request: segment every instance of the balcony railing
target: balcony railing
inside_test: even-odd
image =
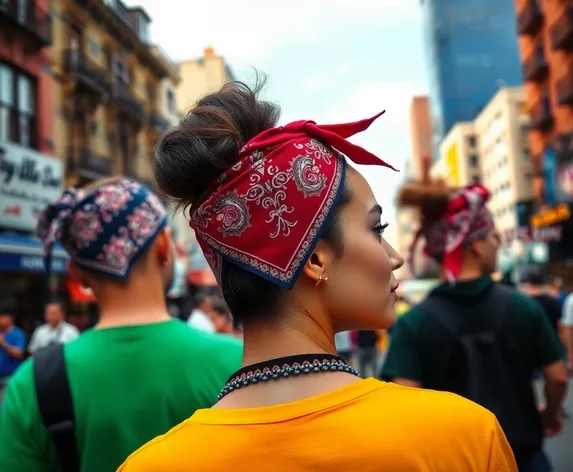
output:
[[[543,21],[543,14],[539,5],[539,0],[526,0],[525,5],[519,13],[518,16],[518,26],[519,34],[524,35],[535,35],[541,28]]]
[[[545,80],[547,78],[549,70],[548,64],[541,45],[525,59],[522,67],[524,76],[526,81],[530,81],[537,82]]]
[[[566,105],[573,106],[573,66],[570,66],[567,72],[558,80],[556,84],[557,100],[560,105]]]
[[[96,153],[88,147],[70,147],[68,153],[68,171],[89,179],[97,179],[111,176],[113,172],[113,166],[111,158],[107,156],[103,156]]]
[[[120,114],[126,115],[138,124],[142,124],[146,118],[146,114],[144,106],[141,102],[139,102],[131,90],[129,84],[120,80],[116,80],[113,87],[113,96],[114,102],[117,107]]]
[[[150,117],[150,122],[151,126],[155,128],[161,132],[165,131],[171,127],[170,121],[166,118],[158,111],[153,111]]]
[[[532,107],[530,111],[531,119],[531,127],[538,130],[543,131],[547,131],[552,128],[554,120],[551,109],[550,101],[548,97],[543,97]]]
[[[76,78],[79,88],[86,90],[106,98],[111,94],[111,85],[105,69],[97,64],[80,50],[69,49],[64,52],[64,62],[65,72]]]
[[[52,21],[50,13],[46,10],[42,8],[33,0],[0,0],[0,19],[4,19],[20,34],[22,38],[27,39],[30,44],[40,48],[51,44],[52,40]],[[4,31],[6,29],[3,23],[0,26],[0,30]]]
[[[550,28],[551,45],[554,50],[573,50],[573,6],[569,6],[566,10],[564,15],[561,15]]]

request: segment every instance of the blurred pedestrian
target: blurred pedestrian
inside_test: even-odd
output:
[[[234,335],[233,325],[231,315],[228,306],[221,297],[215,296],[210,299],[211,309],[210,318],[216,332],[221,334]]]
[[[533,266],[528,268],[521,284],[522,291],[540,304],[555,333],[561,338],[562,335],[560,323],[562,311],[560,301],[550,294],[549,285],[547,276],[542,268],[538,266]]]
[[[548,286],[548,293],[552,296],[562,305],[565,301],[566,297],[568,296],[568,292],[564,289],[564,285],[562,277],[552,277]]]
[[[37,230],[49,255],[52,244],[59,241],[70,255],[69,272],[84,286],[92,289],[99,305],[99,321],[95,327],[67,345],[54,344],[39,351],[21,367],[9,382],[0,421],[0,472],[32,472],[64,470],[87,472],[113,471],[138,447],[186,419],[198,409],[211,406],[228,377],[240,364],[242,348],[240,342],[227,337],[204,333],[192,329],[179,320],[171,318],[167,311],[165,293],[171,282],[173,271],[173,249],[167,224],[166,210],[157,197],[141,184],[120,177],[94,184],[83,190],[69,189],[42,213]]]
[[[24,333],[20,328],[16,327],[14,323],[16,311],[16,301],[10,298],[5,298],[0,301],[0,407],[1,407],[6,386],[9,380],[21,363],[24,357],[26,341]]]
[[[45,323],[34,330],[28,348],[28,352],[32,355],[39,350],[48,346],[54,343],[65,343],[75,340],[80,334],[79,330],[73,325],[65,321],[65,315],[62,303],[55,299],[48,302],[45,308],[44,314]]]
[[[216,332],[216,329],[212,319],[213,305],[212,298],[209,294],[203,293],[197,296],[197,305],[192,311],[187,321],[188,325],[199,330],[212,333]]]
[[[353,349],[351,333],[350,331],[343,331],[335,334],[335,344],[338,355],[348,363],[351,363],[352,359]]]
[[[564,303],[562,313],[561,323],[563,334],[563,338],[566,350],[566,356],[568,371],[570,375],[573,375],[573,294],[569,294]]]
[[[372,378],[361,380],[356,370],[337,354],[334,333],[350,330],[383,330],[394,321],[397,283],[393,273],[404,261],[383,238],[384,226],[372,189],[359,171],[347,165],[342,152],[357,163],[387,165],[383,161],[345,139],[365,130],[378,116],[355,123],[321,126],[311,121],[299,121],[278,127],[278,107],[257,99],[257,90],[233,81],[199,101],[178,126],[163,136],[158,146],[155,178],[161,188],[180,203],[192,203],[190,222],[233,315],[234,324],[244,327],[244,366],[234,373],[222,390],[216,407],[197,412],[191,419],[135,452],[120,469],[124,472],[227,471],[395,471],[472,472],[515,471],[512,455],[494,416],[480,406],[456,396],[395,386]]]
[[[378,361],[378,333],[374,330],[359,330],[356,337],[357,349],[356,358],[357,356],[357,361],[358,371],[363,378],[375,377],[377,373]]]
[[[425,181],[407,183],[399,193],[400,205],[417,207],[421,213],[420,237],[425,239],[426,253],[442,266],[442,282],[424,301],[397,320],[382,377],[403,385],[453,392],[464,396],[486,407],[496,415],[506,433],[521,471],[536,472],[549,470],[538,466],[549,462],[543,451],[543,435],[560,435],[563,423],[561,414],[567,383],[561,343],[540,304],[515,290],[493,282],[491,275],[495,270],[500,240],[491,214],[486,205],[490,195],[487,189],[479,184],[452,190],[443,182],[431,182],[426,175]],[[533,369],[540,369],[545,380],[546,408],[539,415],[531,380]],[[416,250],[416,239],[410,251],[411,263]]]

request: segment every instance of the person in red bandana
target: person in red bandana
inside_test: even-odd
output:
[[[567,383],[562,347],[541,306],[534,300],[502,285],[495,284],[489,275],[496,269],[496,257],[500,241],[487,205],[489,193],[485,187],[477,184],[451,190],[444,182],[428,180],[427,176],[423,182],[408,182],[399,193],[399,204],[420,209],[421,225],[410,252],[410,263],[415,274],[413,257],[418,241],[425,240],[425,254],[441,264],[443,282],[429,294],[426,300],[398,319],[393,331],[391,344],[382,372],[382,378],[404,385],[453,392],[472,400],[496,414],[513,450],[520,472],[551,472],[551,466],[542,449],[543,435],[557,435],[562,429],[561,410]],[[542,414],[538,412],[531,384],[532,372],[537,369],[543,371],[546,384],[547,405]]]
[[[255,90],[235,81],[199,101],[177,128],[163,136],[157,148],[155,175],[159,187],[179,204],[189,208],[190,224],[215,275],[236,326],[242,328],[244,343],[243,367],[233,374],[220,392],[218,403],[211,409],[199,411],[181,425],[137,451],[120,468],[121,472],[222,471],[375,471],[450,472],[457,469],[472,472],[516,471],[512,452],[494,415],[468,400],[448,394],[401,387],[372,378],[360,379],[356,370],[336,354],[335,332],[384,329],[394,324],[397,282],[393,273],[404,261],[383,238],[382,209],[366,180],[352,164],[392,167],[376,156],[346,139],[366,130],[381,114],[353,123],[324,125],[302,120],[278,127],[279,110],[275,105],[259,100]]]

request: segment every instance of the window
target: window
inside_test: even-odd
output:
[[[468,136],[467,141],[468,146],[473,148],[474,147],[476,146],[477,142],[477,140],[475,136]]]
[[[138,32],[140,40],[147,45],[150,41],[149,34],[149,22],[141,13],[140,15],[139,13],[137,23],[138,21]]]
[[[5,64],[0,63],[0,140],[13,142],[27,147],[31,147],[35,145],[36,116],[35,108],[36,85],[35,80]]]
[[[470,167],[472,168],[476,168],[478,165],[478,157],[475,155],[470,155],[469,159],[470,163]]]
[[[172,90],[168,90],[167,93],[167,105],[169,112],[175,114],[177,113],[174,94]]]

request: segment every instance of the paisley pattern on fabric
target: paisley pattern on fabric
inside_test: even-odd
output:
[[[444,270],[449,280],[454,281],[458,277],[462,267],[465,244],[485,236],[494,228],[493,218],[486,205],[490,195],[488,190],[480,184],[472,184],[472,185],[455,190],[450,197],[450,201],[446,214],[440,219],[430,222],[422,222],[421,228],[416,235],[410,249],[409,262],[412,273],[415,273],[414,260],[417,244],[420,238],[424,237],[426,244],[424,251],[427,255],[437,260],[443,264]]]
[[[366,129],[380,114],[370,119],[348,124],[319,126],[310,121],[301,121],[264,131],[246,144],[241,150],[236,163],[213,182],[191,208],[190,224],[216,277],[220,280],[223,261],[235,264],[288,289],[292,288],[303,265],[320,236],[321,230],[335,206],[344,184],[345,161],[342,152],[357,164],[391,166],[362,148],[349,142],[345,139]]]

